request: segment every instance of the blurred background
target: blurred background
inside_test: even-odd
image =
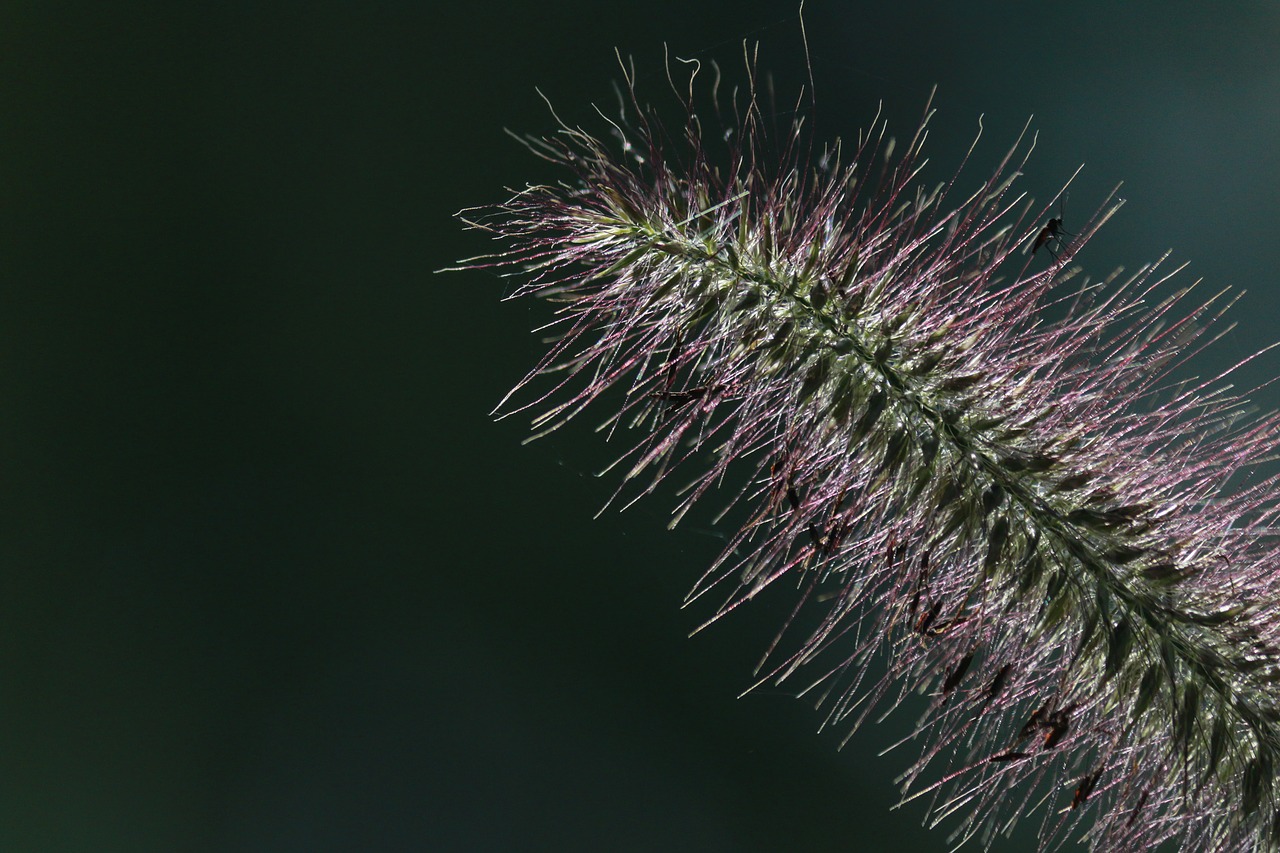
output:
[[[491,246],[451,217],[459,209],[503,200],[506,189],[562,177],[502,133],[554,130],[538,86],[566,120],[601,129],[589,105],[612,106],[616,48],[635,57],[642,91],[663,92],[662,53],[716,60],[736,79],[742,40],[761,42],[760,61],[786,104],[807,78],[797,15],[787,2],[657,0],[644,4],[472,2],[6,3],[0,9],[0,846],[8,851],[944,851],[946,831],[922,829],[923,803],[890,812],[909,750],[877,754],[914,720],[910,712],[857,733],[843,750],[810,704],[774,690],[738,699],[787,602],[763,601],[690,640],[705,611],[679,609],[684,594],[722,545],[722,532],[702,523],[666,532],[669,500],[591,519],[613,488],[592,474],[617,451],[592,431],[603,411],[529,447],[521,418],[494,423],[488,413],[542,351],[529,329],[547,319],[545,305],[500,301],[512,285],[486,273],[432,273]],[[892,130],[907,137],[937,83],[928,179],[951,176],[984,114],[985,136],[968,174],[983,177],[1033,113],[1040,140],[1021,186],[1045,200],[1084,162],[1066,214],[1081,222],[1120,180],[1129,203],[1078,259],[1094,274],[1151,261],[1173,246],[1185,280],[1249,291],[1232,315],[1241,326],[1197,368],[1204,375],[1277,340],[1276,223],[1280,221],[1280,11],[1274,2],[868,3],[809,0],[806,11],[821,137],[856,136],[882,102]],[[1274,356],[1241,373],[1246,388],[1274,376]],[[1254,397],[1267,410],[1280,403],[1272,387]],[[993,849],[1027,850],[1026,834]]]

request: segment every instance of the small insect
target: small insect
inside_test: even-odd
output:
[[[944,695],[951,693],[959,684],[963,679],[969,668],[974,656],[974,653],[969,653],[961,659],[955,668],[948,677],[943,686],[943,691]]]
[[[793,474],[786,470],[786,463],[784,459],[779,459],[772,464],[770,471],[770,506],[780,506],[784,497],[792,512],[797,512],[800,508],[802,501],[800,493],[796,485]]]
[[[983,693],[982,700],[975,712],[980,717],[985,710],[1001,693],[1013,667],[1013,663],[1006,663],[995,674],[987,688]]]
[[[1020,731],[1018,736],[1018,740],[1024,739],[1034,733],[1037,729],[1046,724],[1050,713],[1050,703],[1046,703],[1033,712],[1030,718]]]
[[[811,521],[807,527],[811,543],[815,549],[822,549],[826,547],[827,539],[822,529],[816,523]]]
[[[930,630],[941,611],[943,604],[942,600],[938,598],[933,604],[927,613],[921,618],[916,627],[917,631],[922,634],[928,634]]]
[[[677,379],[678,371],[676,354],[682,349],[682,338],[678,332],[667,358],[665,382],[661,390],[655,390],[648,393],[649,398],[670,403],[675,403],[677,408],[692,399],[687,392],[673,390]]]
[[[841,546],[852,528],[852,524],[847,518],[841,517],[832,525],[828,533],[823,549],[823,553],[829,555],[835,553]]]
[[[703,398],[709,392],[717,389],[712,386],[699,386],[682,390],[671,390],[651,392],[649,396],[654,399],[665,401],[673,403],[678,407],[684,404]]]
[[[1048,750],[1054,748],[1066,735],[1070,729],[1070,707],[1050,714],[1046,724],[1048,728],[1043,740],[1043,749]]]
[[[1076,236],[1063,229],[1065,202],[1064,198],[1058,217],[1049,219],[1036,237],[1031,251],[1033,255],[1043,246],[1056,261],[1058,257],[1051,243],[1056,243],[1060,250],[1064,236],[1071,237]]]
[[[929,551],[921,554],[920,563],[920,569],[914,585],[914,592],[908,608],[909,619],[915,620],[918,612],[924,586],[929,576]],[[917,623],[918,630],[921,624]]]
[[[1102,773],[1102,768],[1099,768],[1089,775],[1082,778],[1074,794],[1070,809],[1074,810],[1084,803],[1092,792]]]
[[[807,528],[811,545],[815,554],[828,556],[836,552],[842,544],[851,528],[851,524],[847,520],[839,519],[825,530],[815,522],[809,522]]]
[[[916,625],[916,632],[927,637],[939,637],[969,621],[969,616],[958,616],[940,621],[937,620],[942,611],[944,603],[942,597],[934,600],[927,612],[919,619]],[[913,616],[919,607],[919,594],[912,600],[911,611]]]
[[[1143,808],[1148,798],[1149,791],[1144,790],[1141,795],[1126,824],[1126,829],[1130,828],[1135,823]]]
[[[853,530],[854,522],[849,512],[841,511],[849,490],[846,486],[829,506],[826,524],[821,524],[816,521],[810,521],[807,526],[813,555],[830,556],[839,550],[848,534]],[[798,500],[792,502],[793,511],[799,510]],[[788,492],[788,501],[792,497]]]
[[[965,616],[947,620],[933,625],[924,632],[929,636],[934,637],[941,636],[969,621],[969,617]]]
[[[1003,688],[1006,679],[1013,667],[1012,663],[1005,663],[996,673],[987,689],[983,705],[987,704],[998,696]]]
[[[1034,712],[1019,733],[1018,740],[1025,739],[1040,730],[1044,731],[1042,749],[1049,750],[1057,746],[1070,731],[1071,721],[1071,713],[1076,707],[1075,703],[1054,711],[1051,702],[1047,702]]]

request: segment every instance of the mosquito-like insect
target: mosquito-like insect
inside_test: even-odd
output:
[[[647,396],[651,399],[666,403],[665,409],[668,414],[692,402],[701,400],[709,395],[713,396],[725,387],[716,383],[681,389],[674,388],[679,372],[675,355],[681,348],[681,339],[678,333],[667,361],[665,381],[661,389],[650,391]]]
[[[1103,771],[1103,768],[1098,768],[1092,773],[1082,778],[1078,786],[1075,791],[1069,810],[1073,810],[1084,804],[1094,789]]]
[[[1044,731],[1042,749],[1049,750],[1057,746],[1068,733],[1071,726],[1071,713],[1076,707],[1075,703],[1054,711],[1051,700],[1035,711],[1019,733],[1018,740],[1023,740],[1040,730]]]
[[[718,386],[698,386],[682,390],[656,391],[649,394],[650,398],[671,403],[677,408],[684,404],[701,399],[711,392],[718,390]]]
[[[1000,695],[1009,674],[1013,667],[1013,663],[1006,663],[997,671],[984,695],[983,704],[984,707]]]
[[[943,689],[944,696],[949,694],[960,684],[968,670],[974,657],[974,653],[969,653],[961,659],[944,682]]]
[[[1066,736],[1070,729],[1070,712],[1073,708],[1070,706],[1062,711],[1055,712],[1049,716],[1047,723],[1048,729],[1043,740],[1043,749],[1047,750],[1053,748]]]
[[[1071,237],[1076,235],[1065,231],[1063,225],[1065,214],[1065,196],[1060,206],[1059,216],[1048,220],[1047,224],[1042,228],[1035,239],[1031,250],[1033,255],[1043,246],[1057,262],[1058,257],[1051,243],[1056,243],[1061,250],[1064,236]]]
[[[814,553],[823,556],[828,556],[836,552],[852,529],[853,525],[847,513],[842,513],[841,509],[849,488],[844,488],[830,508],[830,519],[825,528],[812,520],[807,526]]]

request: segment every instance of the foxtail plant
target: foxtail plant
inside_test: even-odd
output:
[[[624,500],[648,492],[680,465],[696,469],[674,518],[715,489],[744,521],[690,597],[725,591],[709,623],[776,584],[795,589],[796,609],[770,648],[760,682],[806,677],[830,724],[855,729],[876,706],[896,706],[913,690],[925,694],[929,710],[912,735],[922,754],[902,776],[904,799],[931,797],[931,822],[953,819],[953,840],[987,842],[1034,815],[1042,848],[1055,847],[1075,831],[1095,851],[1144,851],[1171,839],[1184,850],[1272,850],[1280,841],[1280,636],[1277,614],[1277,480],[1254,470],[1273,455],[1280,418],[1251,417],[1223,379],[1177,381],[1172,372],[1205,344],[1227,297],[1192,304],[1160,262],[1096,282],[1079,275],[1073,260],[1122,202],[1111,198],[1050,256],[1029,252],[1057,204],[1038,207],[1011,188],[1032,146],[1021,139],[976,191],[963,192],[960,175],[929,189],[918,186],[927,116],[899,156],[879,120],[851,146],[814,147],[798,120],[779,139],[768,136],[753,85],[736,98],[730,132],[705,133],[690,93],[678,92],[688,119],[675,136],[636,95],[631,72],[620,118],[605,123],[610,142],[563,123],[552,137],[524,139],[530,149],[573,175],[565,184],[530,187],[463,219],[506,243],[501,252],[464,263],[517,278],[516,296],[539,295],[559,304],[556,340],[519,387],[532,401],[500,407],[507,414],[535,409],[535,432],[553,431],[612,388],[608,433],[637,435],[621,473]]]

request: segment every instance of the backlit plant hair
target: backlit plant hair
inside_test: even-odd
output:
[[[896,706],[913,690],[926,694],[930,709],[912,735],[922,753],[901,777],[904,798],[931,797],[930,823],[952,818],[952,840],[987,842],[1034,817],[1042,850],[1075,833],[1095,851],[1144,851],[1171,839],[1184,850],[1272,850],[1280,840],[1280,803],[1273,782],[1280,749],[1280,641],[1277,618],[1277,480],[1253,471],[1273,455],[1280,419],[1250,416],[1224,379],[1178,381],[1171,373],[1208,342],[1226,295],[1195,305],[1159,263],[1094,282],[1072,261],[1121,203],[1112,197],[1050,256],[1030,252],[1058,201],[1038,207],[1011,188],[1031,148],[1021,137],[991,176],[969,191],[960,175],[928,189],[918,185],[928,114],[899,155],[879,119],[852,145],[815,146],[797,119],[779,138],[768,135],[753,83],[725,100],[728,130],[706,133],[694,103],[696,68],[676,90],[687,120],[674,136],[636,93],[634,71],[626,67],[622,115],[600,122],[608,141],[564,123],[553,136],[523,140],[534,153],[570,171],[568,183],[525,188],[503,203],[462,216],[505,243],[504,250],[463,264],[517,278],[516,296],[539,295],[560,305],[549,352],[516,389],[531,399],[499,407],[504,414],[533,410],[536,435],[556,429],[612,388],[608,433],[639,435],[623,461],[618,500],[646,494],[683,463],[695,471],[671,522],[714,489],[745,519],[689,598],[724,590],[712,622],[774,584],[795,588],[795,611],[769,649],[760,683],[805,677],[831,725],[856,729],[877,706]],[[887,675],[873,678],[875,656],[887,658]]]

